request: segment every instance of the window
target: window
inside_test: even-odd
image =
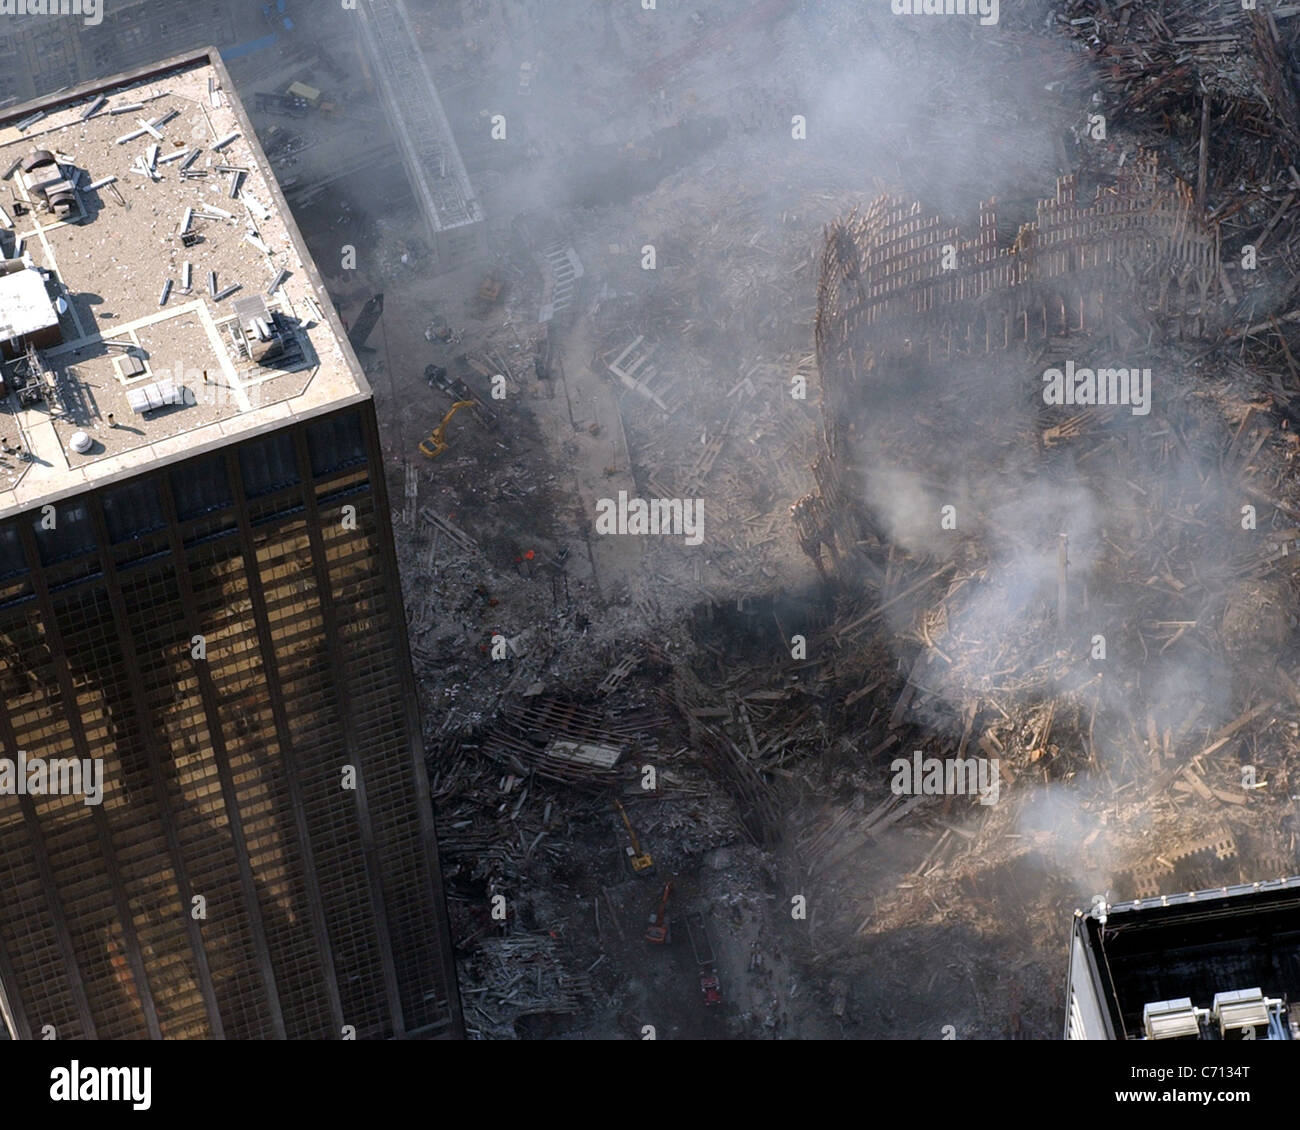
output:
[[[242,446],[239,450],[239,461],[245,496],[249,498],[255,498],[297,484],[300,480],[296,464],[296,455],[292,435],[284,430],[263,439]]]
[[[151,478],[139,480],[105,492],[102,498],[103,506],[111,542],[117,544],[163,528],[166,524],[157,490],[157,481]]]
[[[351,412],[314,422],[308,427],[307,436],[313,477],[317,478],[345,468],[358,465],[366,462],[366,454],[359,413]]]
[[[0,526],[0,577],[10,577],[27,571],[27,565],[17,527],[12,525]]]
[[[226,473],[223,456],[219,454],[183,464],[170,472],[171,487],[175,498],[178,518],[183,521],[229,506],[233,500]]]
[[[87,553],[95,548],[95,539],[87,508],[84,503],[46,507],[29,515],[42,563],[48,565]]]

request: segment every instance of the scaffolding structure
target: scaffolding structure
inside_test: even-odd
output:
[[[1107,343],[1110,350],[1142,349],[1158,334],[1161,340],[1203,342],[1218,326],[1231,295],[1221,265],[1218,226],[1202,220],[1189,185],[1161,174],[1155,153],[1141,152],[1090,202],[1080,201],[1074,176],[1059,177],[1054,197],[1038,201],[1033,219],[1016,227],[1014,239],[1001,238],[997,199],[981,202],[977,228],[967,234],[907,197],[886,195],[828,227],[822,254],[816,326],[817,361],[822,384],[824,427],[813,471],[819,487],[791,510],[802,546],[821,569],[821,546],[828,546],[836,567],[878,532],[861,500],[863,412],[879,407],[892,383],[915,383],[919,371],[937,372],[934,395],[959,394],[963,374],[986,361],[1005,370],[998,388],[1016,379],[1017,367],[1079,349],[1088,339]],[[847,527],[839,520],[848,513],[856,517]]]

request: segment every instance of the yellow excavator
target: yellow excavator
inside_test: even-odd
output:
[[[436,458],[446,451],[449,445],[445,438],[446,430],[450,422],[457,412],[464,408],[472,408],[476,406],[477,402],[473,400],[462,400],[454,403],[437,426],[426,439],[420,442],[419,449],[426,457]]]
[[[648,851],[644,851],[634,830],[627,813],[620,800],[615,796],[614,805],[622,819],[628,835],[629,845],[624,848],[630,867],[636,875],[652,875],[654,870],[652,858]]]

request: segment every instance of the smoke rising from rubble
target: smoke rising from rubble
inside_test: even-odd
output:
[[[998,686],[997,673],[1014,665],[1027,671],[1062,651],[1067,660],[1088,654],[1094,634],[1105,636],[1109,663],[1139,671],[1136,689],[1162,729],[1184,718],[1193,703],[1200,705],[1199,725],[1215,725],[1224,721],[1235,680],[1255,673],[1259,659],[1249,647],[1234,653],[1232,667],[1187,636],[1166,648],[1151,642],[1143,655],[1143,620],[1153,620],[1148,576],[1118,579],[1135,552],[1155,560],[1184,557],[1186,524],[1185,510],[1222,526],[1225,534],[1199,550],[1194,563],[1199,575],[1232,574],[1234,495],[1217,466],[1173,448],[1163,459],[1151,455],[1160,438],[1198,428],[1226,435],[1224,423],[1202,412],[1195,422],[1181,403],[1173,403],[1136,428],[1113,425],[1125,461],[1091,459],[1081,465],[1069,455],[1040,452],[1026,457],[994,447],[976,423],[966,445],[957,437],[929,451],[922,465],[876,462],[865,471],[864,497],[889,539],[907,552],[977,570],[976,576],[945,600],[946,624],[929,628],[949,662],[934,665],[923,680],[945,700],[948,709],[933,711],[931,721],[950,730],[961,705],[981,690]],[[1131,743],[1131,734],[1119,723],[1135,705],[1106,686],[1088,693],[1099,700],[1098,735]],[[1211,641],[1225,609],[1213,605],[1190,613],[1175,588],[1166,586],[1161,617],[1171,622],[1197,620]],[[1063,638],[1054,624],[1059,576],[1058,538],[1068,535],[1067,588],[1071,631]],[[906,639],[915,629],[917,611],[901,602],[888,611],[891,629]],[[1078,689],[1079,677],[1037,680],[1036,693],[1046,695]],[[955,507],[956,531],[941,529],[941,507]]]
[[[1236,500],[1220,469],[1175,438],[1208,426],[1216,443],[1227,426],[1221,418],[1176,402],[1171,386],[1190,370],[1189,355],[1165,348],[1153,364],[1155,405],[1150,417],[1101,425],[1117,447],[1079,464],[1071,459],[1068,442],[1044,452],[1042,433],[1070,413],[1042,406],[1042,365],[1026,358],[973,375],[933,368],[893,387],[882,384],[865,413],[931,427],[950,386],[963,381],[970,414],[953,431],[935,430],[922,459],[900,462],[885,443],[870,456],[870,423],[856,442],[864,457],[863,496],[889,540],[911,554],[977,571],[946,603],[947,623],[927,625],[943,655],[919,677],[930,694],[920,708],[925,722],[948,736],[961,736],[963,707],[982,691],[1013,703],[1059,696],[1075,699],[1080,713],[1058,719],[1051,741],[1076,757],[1086,735],[1097,763],[1114,770],[1148,734],[1147,712],[1159,738],[1191,740],[1179,728],[1197,705],[1196,731],[1224,724],[1236,687],[1256,670],[1254,655],[1216,653],[1221,607],[1193,607],[1169,585],[1154,600],[1148,581],[1162,558],[1186,559],[1185,521],[1224,523],[1224,539],[1199,543],[1197,570],[1231,571],[1234,548],[1227,534]],[[815,5],[782,23],[765,64],[728,89],[695,91],[693,82],[653,84],[638,110],[612,111],[594,134],[582,111],[538,88],[549,121],[540,146],[578,150],[577,134],[604,147],[555,172],[524,170],[506,188],[511,204],[554,216],[573,208],[624,248],[654,242],[660,253],[659,271],[624,273],[609,299],[630,332],[664,335],[669,310],[691,302],[683,360],[714,395],[715,420],[679,414],[656,420],[659,435],[695,451],[731,408],[725,396],[752,354],[777,352],[757,321],[768,305],[736,290],[737,260],[682,238],[693,209],[710,215],[719,227],[737,222],[739,243],[786,229],[793,177],[808,201],[824,184],[827,198],[811,202],[798,227],[814,242],[818,226],[885,189],[906,191],[970,233],[979,200],[999,195],[1003,246],[1040,197],[1050,196],[1058,168],[1057,143],[1033,107],[1035,65],[1051,80],[1052,49],[1015,68],[992,39],[985,54],[946,48],[943,22],[880,21],[868,46],[841,29],[872,23],[859,5]],[[1068,534],[1070,631],[1064,638],[1055,626],[1059,536]],[[637,17],[614,17],[620,57],[637,66]],[[901,641],[916,639],[915,610],[902,601],[885,614]],[[691,192],[690,163],[711,165],[713,197]],[[1115,357],[1078,356],[1079,365],[1130,365],[1137,359],[1120,350]],[[992,443],[978,423],[996,411],[1004,442]],[[1093,636],[1105,636],[1107,661],[1086,664]],[[790,117],[807,117],[808,141],[791,141]],[[1147,621],[1198,622],[1181,637]],[[957,531],[939,528],[940,507],[956,507]],[[779,248],[780,270],[794,272],[801,258]],[[674,125],[674,102],[682,118],[709,118],[685,130]],[[627,142],[647,152],[626,164]],[[778,302],[798,291],[787,281]],[[1008,671],[1031,672],[1017,685]],[[687,91],[699,100],[687,115]]]
[[[1106,894],[1105,889],[1093,889],[1107,883],[1110,877],[1132,863],[1110,838],[1104,825],[1098,825],[1094,814],[1086,809],[1081,798],[1064,783],[1055,782],[1027,788],[1020,799],[1014,825],[1017,834],[1026,837],[1047,859],[1054,869],[1072,877],[1078,886],[1078,902],[1084,905],[1093,894]],[[1141,827],[1130,825],[1124,831],[1135,838],[1143,832]]]
[[[834,30],[837,18],[828,18],[819,39],[816,85],[811,93],[810,138],[814,122],[827,151],[856,164],[864,185],[864,202],[875,177],[894,191],[905,190],[925,203],[953,214],[970,214],[979,199],[995,195],[1023,196],[1044,190],[1054,180],[1056,157],[1050,132],[1034,123],[1033,108],[1042,95],[996,39],[970,41],[960,38],[960,29],[935,21],[886,20],[874,26],[873,42],[864,50],[861,43],[845,41],[845,56],[829,46],[844,41]]]

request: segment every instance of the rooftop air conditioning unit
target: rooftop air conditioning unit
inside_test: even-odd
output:
[[[1197,1012],[1189,997],[1172,1000],[1145,1004],[1143,1011],[1143,1027],[1148,1040],[1200,1038],[1200,1024]]]
[[[1220,1034],[1223,1039],[1252,1039],[1267,1034],[1270,1024],[1269,1003],[1259,988],[1217,993],[1213,999],[1212,1015],[1219,1024]]]
[[[142,415],[166,406],[182,404],[186,399],[184,386],[178,386],[169,378],[138,388],[127,390],[127,398],[132,411]]]

